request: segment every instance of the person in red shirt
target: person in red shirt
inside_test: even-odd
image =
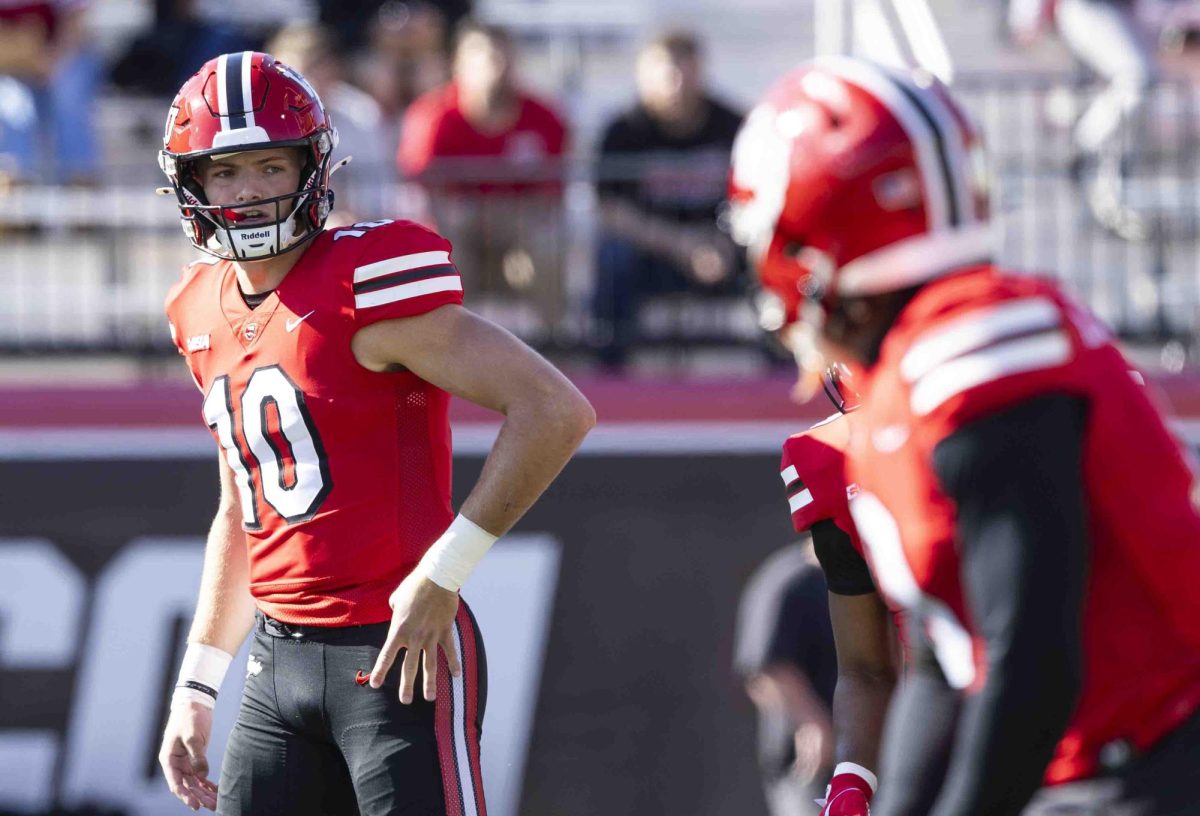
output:
[[[452,81],[417,98],[404,115],[397,160],[402,175],[418,180],[429,194],[433,219],[454,243],[465,266],[478,272],[483,290],[535,297],[545,331],[551,331],[560,320],[563,306],[561,212],[562,160],[567,148],[567,128],[552,107],[520,89],[516,80],[514,47],[505,29],[468,20],[457,29],[452,68]]]
[[[1120,353],[1106,327],[1049,281],[1005,272],[995,267],[980,141],[963,109],[934,77],[851,59],[830,58],[808,64],[783,77],[751,115],[735,150],[733,227],[757,259],[771,259],[778,274],[790,267],[792,292],[832,358],[852,362],[863,400],[847,453],[847,474],[861,489],[849,505],[882,593],[906,609],[912,669],[889,713],[876,815],[993,816],[1058,813],[1084,802],[1093,813],[1162,815],[1200,812],[1200,596],[1187,589],[1200,578],[1200,529],[1195,474],[1143,380]]]
[[[266,54],[242,51],[213,59],[186,83],[171,105],[160,162],[178,199],[182,223],[194,246],[214,257],[191,264],[166,300],[172,337],[203,396],[202,417],[220,447],[221,502],[209,534],[198,605],[158,759],[171,789],[185,804],[232,814],[486,814],[478,755],[486,682],[482,639],[458,590],[491,544],[514,524],[561,469],[595,419],[590,405],[557,370],[506,332],[463,309],[460,274],[447,239],[411,222],[382,220],[325,230],[333,196],[328,184],[337,135],[312,87],[297,72]],[[451,393],[505,414],[504,425],[482,474],[456,517],[450,502],[451,441],[447,410]],[[224,758],[219,787],[209,779],[206,753],[216,696],[229,662],[253,626],[254,636],[242,707]]]

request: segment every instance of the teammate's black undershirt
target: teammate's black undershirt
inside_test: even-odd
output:
[[[811,528],[814,550],[824,572],[829,592],[840,595],[862,595],[877,591],[864,558],[854,547],[849,536],[831,520],[816,522]]]
[[[1019,814],[1036,789],[1077,701],[1082,675],[1081,614],[1088,558],[1087,511],[1081,475],[1086,403],[1079,397],[1051,393],[967,425],[937,445],[933,458],[934,469],[947,495],[957,506],[956,523],[967,612],[985,643],[987,675],[982,689],[961,699],[951,750],[947,750],[949,733],[929,725],[941,721],[954,722],[960,694],[948,693],[937,662],[918,656],[912,669],[920,681],[907,683],[895,703],[884,750],[884,774],[877,811],[880,816],[1005,816]],[[935,808],[928,810],[929,793],[912,787],[943,777]],[[916,637],[912,645],[920,651],[924,638]],[[934,769],[937,764],[945,766],[944,777]]]

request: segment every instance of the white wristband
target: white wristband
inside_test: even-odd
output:
[[[213,708],[219,690],[229,666],[233,659],[233,655],[215,647],[199,643],[189,643],[182,662],[178,682],[172,696],[171,707],[187,702],[195,702]]]
[[[498,538],[477,525],[460,513],[446,530],[424,555],[415,570],[446,590],[457,592],[466,581],[473,569]]]

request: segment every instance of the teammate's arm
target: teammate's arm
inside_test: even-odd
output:
[[[826,574],[830,618],[837,652],[838,678],[833,697],[833,720],[838,771],[851,772],[873,786],[875,780],[860,771],[877,769],[884,720],[896,681],[896,670],[893,645],[894,627],[889,612],[879,597],[864,559],[854,548],[848,535],[831,521],[822,521],[812,525],[814,548]],[[859,784],[851,778],[840,781]],[[831,787],[830,796],[837,792]]]
[[[934,452],[934,466],[948,496],[955,501],[967,610],[984,641],[987,673],[982,687],[964,699],[947,776],[932,815],[1018,814],[1036,790],[1078,699],[1082,673],[1081,616],[1087,566],[1086,508],[1081,475],[1086,403],[1063,393],[1033,399],[993,416],[971,423],[941,442]],[[925,736],[916,730],[909,737],[919,743]]]
[[[880,793],[874,804],[876,814],[929,814],[941,790],[954,741],[962,695],[948,684],[920,627],[913,626],[909,617],[906,635],[909,655],[904,679],[887,714],[881,766],[886,774],[880,784]],[[921,739],[915,745],[911,737],[919,733]]]
[[[591,405],[567,378],[541,356],[501,328],[456,305],[446,305],[415,317],[380,321],[358,330],[351,345],[361,365],[377,372],[405,369],[450,393],[502,414],[506,418],[475,486],[462,505],[459,518],[393,596],[393,629],[372,674],[371,685],[379,686],[400,647],[407,647],[400,685],[402,701],[409,702],[420,653],[424,652],[425,699],[434,700],[436,687],[436,645],[441,642],[453,672],[457,670],[449,629],[458,606],[457,590],[468,571],[493,541],[512,527],[563,468],[596,420]]]
[[[237,652],[252,626],[254,605],[249,589],[249,567],[244,534],[241,527],[242,512],[236,483],[222,451],[219,460],[221,490],[218,508],[208,534],[198,602],[188,640],[188,650],[180,678],[181,683],[190,681],[212,689],[214,681],[218,687],[229,659]],[[171,791],[193,810],[203,807],[216,810],[216,785],[208,777],[207,747],[211,736],[214,697],[193,687],[181,686],[175,691],[159,755],[159,761]]]

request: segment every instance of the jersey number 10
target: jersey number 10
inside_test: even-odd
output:
[[[203,402],[204,417],[210,428],[215,430],[238,486],[245,528],[253,530],[262,528],[248,453],[261,483],[261,496],[287,523],[297,523],[313,517],[332,487],[326,456],[311,416],[306,407],[303,394],[278,366],[268,366],[254,371],[239,397],[240,433],[235,435],[232,392],[228,375],[215,379]],[[274,429],[269,422],[273,416],[278,422]],[[238,434],[245,444],[239,445]]]

